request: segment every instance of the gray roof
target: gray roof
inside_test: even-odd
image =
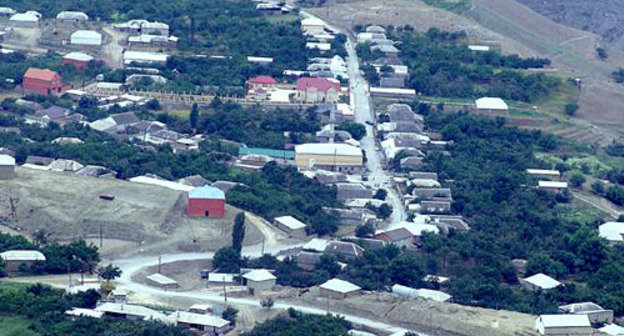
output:
[[[124,125],[136,123],[140,121],[140,119],[132,112],[128,112],[124,113],[116,114],[110,116],[115,122],[118,125]]]
[[[230,190],[240,184],[236,182],[226,181],[218,180],[220,181],[216,181],[209,186],[211,186],[219,189],[226,193]]]
[[[409,172],[409,177],[413,179],[425,179],[438,180],[438,176],[437,173],[433,172],[411,171],[413,172]]]
[[[380,79],[380,87],[387,88],[401,88],[405,87],[405,81],[404,77],[400,76],[382,76]]]
[[[310,266],[315,266],[318,262],[323,254],[319,253],[304,251],[302,251],[297,254],[296,259],[299,264],[302,264]]]
[[[70,114],[71,112],[69,109],[60,107],[55,105],[48,108],[41,110],[37,111],[36,114],[40,116],[46,116],[50,118],[50,120],[57,120]]]
[[[395,228],[397,229],[392,229],[379,234],[388,237],[389,241],[392,242],[397,242],[406,240],[414,237],[414,235],[408,230],[404,228]]]
[[[38,156],[33,155],[29,155],[26,160],[26,163],[37,165],[47,166],[52,163],[55,159],[54,158]]]
[[[358,257],[362,255],[364,251],[364,249],[355,243],[338,241],[330,241],[327,246],[325,252],[327,253],[353,257]]]
[[[339,183],[336,185],[337,189],[337,199],[343,201],[348,199],[361,198],[372,198],[373,193],[371,189],[367,189],[366,187],[361,184],[355,183]]]

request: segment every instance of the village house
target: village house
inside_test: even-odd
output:
[[[331,254],[348,258],[356,258],[362,256],[364,252],[364,249],[358,245],[354,243],[341,241],[328,241],[324,253]]]
[[[290,236],[300,239],[305,239],[306,235],[306,229],[307,225],[306,224],[291,216],[282,216],[274,219],[274,224],[280,229],[286,232]]]
[[[559,312],[567,314],[583,315],[587,315],[589,319],[592,324],[605,324],[612,323],[614,318],[614,310],[607,310],[603,308],[599,305],[595,303],[591,302],[581,302],[579,303],[574,303],[566,305],[559,306]]]
[[[91,56],[87,54],[80,52],[71,52],[63,56],[63,64],[69,64],[74,66],[75,68],[80,70],[86,68],[90,62],[94,60],[94,57]]]
[[[159,273],[155,273],[146,277],[147,282],[152,285],[155,286],[167,289],[170,289],[179,287],[179,285],[177,281]]]
[[[406,228],[402,227],[391,229],[375,234],[375,238],[384,241],[389,244],[393,244],[399,247],[406,247],[404,248],[412,247],[415,243],[414,235]]]
[[[535,329],[540,335],[547,336],[562,335],[562,336],[585,335],[592,335],[592,327],[587,315],[541,315],[535,319]]]
[[[11,16],[9,20],[12,26],[17,27],[21,27],[30,28],[38,26],[41,16],[36,14],[32,12],[27,12],[23,13],[17,13]]]
[[[242,275],[245,285],[249,294],[254,295],[259,294],[266,291],[271,291],[275,290],[276,280],[277,279],[273,274],[268,271],[264,269],[256,269]]]
[[[310,252],[306,251],[300,251],[295,258],[298,266],[302,269],[307,271],[311,271],[315,269],[323,253]]]
[[[431,224],[435,225],[443,231],[447,232],[451,229],[459,231],[470,231],[470,226],[464,220],[463,216],[459,215],[448,215],[432,214],[428,214],[431,220]]]
[[[340,87],[340,83],[331,79],[315,77],[302,77],[297,80],[296,87],[297,92],[296,95],[296,100],[303,103],[336,103],[339,99],[341,90]]]
[[[74,22],[87,21],[89,20],[89,16],[83,12],[75,11],[62,11],[57,14],[56,19],[62,21],[70,21]]]
[[[324,31],[325,23],[323,20],[316,18],[307,18],[302,20],[301,21],[301,30],[305,33],[311,31],[317,31],[321,32]]]
[[[23,77],[22,84],[23,89],[27,91],[31,91],[39,93],[43,95],[54,94],[59,94],[68,88],[63,83],[63,79],[57,72],[46,69],[30,68],[27,69]]]
[[[607,222],[599,226],[598,231],[599,229],[599,236],[605,239],[612,244],[620,244],[624,243],[624,222]]]
[[[433,214],[445,214],[451,212],[451,200],[425,200],[420,202],[420,205],[422,213]]]
[[[103,318],[136,320],[142,320],[165,321],[167,316],[155,310],[142,306],[122,303],[106,302],[95,308],[94,311],[101,312]]]
[[[337,193],[336,198],[340,201],[344,201],[352,199],[371,199],[373,195],[373,190],[366,187],[360,183],[336,183]]]
[[[422,201],[424,200],[439,199],[437,200],[444,199],[451,200],[452,196],[450,188],[414,188],[411,194],[416,198],[414,199]]]
[[[523,279],[520,279],[520,283],[525,289],[533,291],[548,290],[553,289],[562,285],[563,284],[549,276],[542,273],[539,273]]]
[[[175,321],[175,326],[200,332],[205,336],[212,336],[223,335],[234,328],[230,325],[230,321],[224,319],[216,316],[205,314],[199,314],[191,312],[178,311],[169,315],[170,320]]]
[[[5,270],[9,273],[14,273],[19,271],[22,266],[28,267],[32,266],[35,262],[40,261],[45,261],[46,258],[41,252],[33,250],[11,250],[0,253],[0,257],[5,263]]]
[[[320,296],[335,299],[342,299],[354,296],[359,295],[361,290],[361,287],[344,280],[333,278],[324,283],[319,286],[319,292]]]
[[[267,90],[276,88],[279,84],[273,77],[264,75],[262,76],[258,76],[251,78],[246,81],[246,90],[248,94],[251,91],[255,91],[260,89]]]

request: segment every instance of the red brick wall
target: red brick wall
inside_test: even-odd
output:
[[[209,217],[214,218],[212,217],[219,218],[225,216],[225,201],[223,200],[192,199],[189,199],[188,203],[187,212],[188,216],[193,217],[201,217],[206,216],[206,211],[210,212],[209,213]]]
[[[25,90],[32,91],[45,95],[48,94],[57,94],[63,92],[63,86],[62,79],[59,75],[52,80],[53,81],[49,81],[28,77],[24,77],[22,85]]]

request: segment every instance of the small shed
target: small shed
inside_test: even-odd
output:
[[[155,273],[146,277],[146,278],[150,284],[160,287],[165,288],[175,288],[179,287],[178,282],[175,280],[163,275],[159,273]]]
[[[566,182],[554,181],[538,181],[538,187],[543,190],[554,193],[559,193],[568,190],[568,183]]]
[[[306,235],[306,224],[291,216],[282,216],[274,219],[274,224],[280,229],[284,231],[293,237],[300,239],[305,239]]]
[[[562,283],[551,277],[542,273],[539,273],[520,280],[521,285],[526,289],[531,291],[548,290],[553,289],[562,285]]]
[[[11,156],[2,154],[4,155],[0,155],[0,180],[9,180],[14,178],[15,176],[15,169],[16,163],[15,159]]]
[[[592,327],[587,315],[542,315],[537,317],[535,323],[535,328],[538,333],[545,336],[556,335],[590,335],[592,332]]]
[[[23,265],[30,267],[34,262],[39,261],[45,261],[46,257],[40,252],[35,250],[11,250],[0,253],[0,257],[5,263],[5,267],[6,271],[10,273],[19,271],[19,268]]]
[[[70,52],[63,57],[63,64],[68,64],[72,65],[76,68],[79,69],[83,69],[87,67],[88,63],[94,60],[94,57],[91,56],[87,54],[79,52]]]
[[[352,283],[337,278],[333,278],[324,283],[319,286],[321,296],[336,299],[341,299],[353,296],[359,295],[362,288]]]
[[[75,11],[62,11],[57,14],[56,18],[57,20],[66,21],[75,21],[73,22],[85,21],[89,20],[89,16],[83,12]]]
[[[257,269],[242,275],[243,278],[248,291],[252,295],[265,291],[271,291],[275,289],[276,281],[277,278],[270,272],[264,269]]]
[[[70,39],[70,43],[76,45],[99,46],[102,44],[102,35],[96,31],[86,30],[78,30],[71,35]]]
[[[188,196],[188,201],[187,214],[191,217],[199,217],[222,218],[225,214],[225,204],[226,202],[225,193],[221,190],[217,188],[209,186],[203,186],[189,191]]]

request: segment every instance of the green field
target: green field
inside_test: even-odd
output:
[[[0,314],[0,336],[34,336],[38,335],[38,334],[28,329],[28,327],[30,324],[29,320],[23,317],[11,315]]]

